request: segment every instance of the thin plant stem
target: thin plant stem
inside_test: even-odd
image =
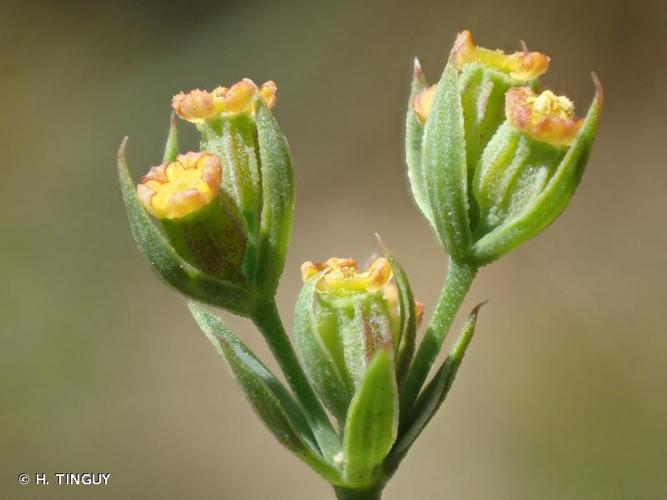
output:
[[[340,440],[316,394],[308,381],[301,365],[285,330],[274,300],[261,302],[255,310],[253,321],[264,337],[280,367],[289,385],[304,409],[307,418],[319,447],[323,454],[328,460],[333,462],[333,458],[341,449]]]
[[[423,339],[411,365],[401,390],[401,407],[400,412],[401,420],[409,415],[412,408],[434,362],[441,350],[444,340],[477,273],[477,269],[470,265],[450,258],[447,277],[439,300]]]

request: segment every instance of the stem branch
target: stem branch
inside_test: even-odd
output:
[[[289,385],[304,409],[308,421],[312,429],[318,444],[325,458],[332,461],[334,456],[340,451],[341,447],[339,438],[324,410],[312,387],[308,381],[285,330],[274,300],[260,302],[252,318],[255,324],[264,337],[280,367]]]
[[[401,421],[409,415],[416,399],[431,368],[441,349],[446,336],[467,293],[477,272],[476,268],[468,264],[454,260],[450,257],[447,277],[438,303],[422,341],[411,365],[401,390]]]

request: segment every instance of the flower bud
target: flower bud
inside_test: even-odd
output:
[[[418,206],[434,227],[442,243],[453,257],[460,260],[469,252],[472,242],[467,226],[475,226],[479,218],[479,210],[472,195],[471,186],[475,166],[488,142],[504,120],[504,95],[509,88],[531,82],[546,72],[549,65],[549,57],[538,52],[530,52],[526,49],[509,55],[500,50],[490,50],[476,45],[469,30],[459,33],[450,54],[449,61],[438,85],[428,86],[420,70],[416,68],[406,126],[406,146],[408,169],[413,194]],[[435,121],[430,119],[432,113],[436,115]]]
[[[262,296],[272,295],[275,291],[282,271],[291,228],[293,207],[293,178],[290,156],[285,138],[270,110],[276,103],[277,86],[273,81],[267,81],[260,88],[251,80],[246,78],[228,87],[219,86],[210,92],[197,89],[188,93],[181,93],[174,97],[172,105],[178,116],[195,124],[202,137],[200,145],[201,150],[218,156],[226,168],[219,187],[226,205],[235,213],[243,228],[245,241],[243,273],[250,289],[254,289]]]
[[[179,155],[176,161],[153,167],[137,186],[137,195],[148,212],[161,221],[164,230],[175,250],[183,259],[207,274],[229,281],[239,283],[244,281],[242,270],[246,247],[246,236],[231,203],[227,203],[219,188],[223,174],[221,159],[214,154],[190,152],[184,155]]]
[[[498,130],[487,146],[476,168],[473,184],[473,192],[480,211],[479,223],[474,230],[476,242],[473,249],[476,258],[483,264],[498,257],[544,229],[564,210],[580,180],[596,133],[602,101],[602,91],[596,79],[597,93],[585,120],[574,118],[574,104],[566,97],[556,95],[548,90],[537,96],[529,87],[511,88],[506,95],[506,121]]]
[[[302,276],[305,284],[300,296],[295,315],[295,327],[298,351],[304,363],[308,376],[331,411],[340,419],[345,415],[350,399],[356,390],[371,360],[378,349],[387,348],[394,354],[397,347],[399,326],[394,291],[390,282],[393,276],[392,268],[387,258],[379,258],[373,261],[366,271],[361,272],[354,259],[332,258],[318,265],[308,261],[302,265]]]
[[[420,68],[416,67],[406,125],[406,146],[408,169],[413,195],[420,209],[431,223],[444,247],[454,260],[478,266],[488,263],[544,229],[562,212],[578,184],[595,137],[602,101],[601,88],[596,80],[597,94],[585,120],[576,120],[571,100],[548,91],[536,95],[532,90],[536,79],[548,70],[549,56],[526,50],[510,54],[476,46],[470,33],[466,31],[459,34],[450,55],[449,61],[437,86],[427,86]]]

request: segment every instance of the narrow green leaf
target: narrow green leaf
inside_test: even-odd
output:
[[[201,302],[224,308],[238,315],[247,316],[252,309],[252,300],[247,290],[237,285],[208,276],[192,266],[179,256],[152,222],[137,197],[136,190],[129,173],[125,158],[125,148],[126,140],[123,140],[118,155],[118,173],[123,199],[134,238],[141,252],[145,255],[155,272],[167,283],[182,293]]]
[[[425,180],[436,229],[439,237],[452,258],[463,260],[469,252],[471,239],[468,210],[468,177],[466,163],[466,150],[463,113],[458,84],[458,75],[453,63],[449,62],[445,68],[437,87],[430,115],[425,125],[422,158]]]
[[[516,217],[510,219],[475,243],[472,256],[479,265],[488,264],[545,229],[560,215],[569,203],[582,177],[596,134],[602,107],[603,95],[599,82],[595,79],[596,93],[580,131],[568,150],[553,176],[549,180],[543,191]]]
[[[295,311],[294,329],[297,347],[309,380],[316,389],[320,397],[339,422],[344,423],[348,406],[352,397],[330,352],[320,336],[315,315],[316,301],[314,288],[317,283],[317,278],[312,278],[305,284],[298,298]]]
[[[387,466],[391,471],[396,467],[425,427],[435,414],[445,399],[454,381],[458,369],[462,361],[468,346],[473,336],[479,311],[483,304],[480,304],[473,309],[464,326],[461,334],[443,363],[427,386],[423,390],[416,402],[411,414],[406,420],[406,425],[401,428],[399,436],[387,462]]]
[[[427,82],[423,74],[419,61],[415,57],[410,97],[409,96],[406,118],[406,140],[405,144],[406,152],[406,161],[408,169],[408,176],[414,199],[418,207],[427,219],[433,224],[433,218],[431,209],[429,203],[422,165],[422,152],[423,126],[420,122],[414,110],[414,100],[417,95],[428,86]]]
[[[350,405],[344,431],[344,464],[345,478],[350,485],[361,487],[370,485],[377,479],[378,467],[385,458],[396,438],[398,423],[398,393],[393,360],[388,349],[380,349],[372,360]]]
[[[163,163],[167,163],[176,161],[179,151],[178,136],[177,129],[177,125],[176,118],[174,112],[172,112],[170,118],[170,126],[164,152],[163,159]]]
[[[292,166],[287,142],[276,120],[261,98],[255,100],[258,141],[262,178],[262,209],[260,225],[259,251],[257,257],[256,286],[262,294],[274,294],[283,270],[291,232],[294,206],[294,183]]]
[[[334,484],[341,482],[340,471],[321,456],[302,410],[289,392],[275,377],[231,331],[220,318],[194,303],[190,302],[189,307],[194,318],[218,352],[227,362],[238,381],[255,412],[279,441],[323,477]]]

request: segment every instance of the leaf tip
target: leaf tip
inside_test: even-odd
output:
[[[121,142],[120,146],[117,153],[117,158],[118,162],[125,162],[125,153],[126,147],[128,140],[128,136],[125,136]]]
[[[383,241],[380,235],[376,232],[374,235],[380,248],[380,250],[385,257],[389,255],[389,251],[387,247]]]
[[[595,89],[595,95],[594,100],[597,102],[598,106],[601,106],[604,100],[604,91],[601,82],[596,73],[592,70],[591,75]]]
[[[476,321],[480,311],[482,307],[486,305],[489,301],[488,300],[484,300],[476,305],[473,309],[470,314],[470,317],[475,321]]]
[[[413,63],[413,76],[415,80],[421,80],[425,77],[424,76],[421,64],[418,57],[415,57]]]

